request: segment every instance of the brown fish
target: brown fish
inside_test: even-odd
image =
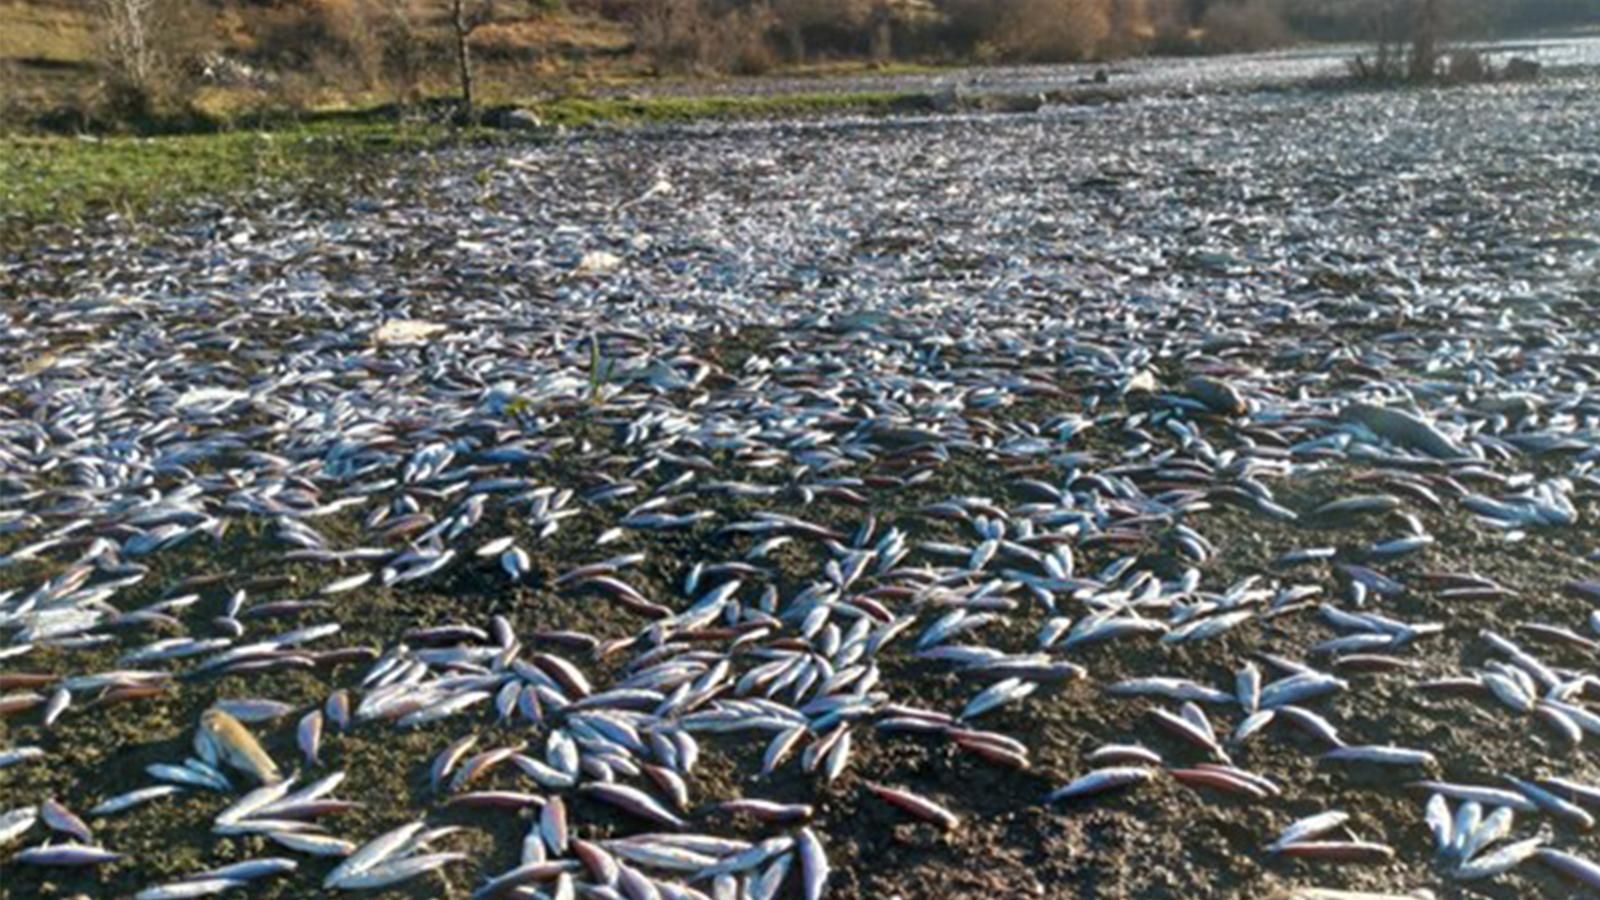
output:
[[[219,709],[208,709],[202,714],[194,742],[196,751],[204,759],[228,765],[255,778],[263,784],[276,783],[283,778],[277,766],[262,748],[254,736],[234,717]]]

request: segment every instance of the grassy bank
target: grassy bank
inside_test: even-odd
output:
[[[415,144],[425,139],[391,127],[340,128],[304,128],[279,132],[237,132],[137,138],[0,137],[0,233],[43,223],[76,224],[88,216],[116,214],[131,218],[157,212],[169,203],[203,195],[225,196],[271,181],[330,175],[390,148]]]
[[[484,129],[463,129],[437,124],[402,123],[363,113],[338,113],[266,129],[145,137],[0,136],[0,237],[38,224],[76,224],[88,217],[113,213],[132,218],[155,216],[171,204],[201,197],[225,197],[268,184],[291,182],[348,184],[352,179],[378,170],[395,154],[460,143],[511,142],[538,138]],[[886,93],[811,93],[769,96],[560,99],[526,105],[549,126],[580,127],[854,113],[882,114],[908,99],[905,95]]]

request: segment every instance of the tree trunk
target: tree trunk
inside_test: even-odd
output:
[[[1439,36],[1441,25],[1440,0],[1418,0],[1414,30],[1410,77],[1418,81],[1431,80],[1437,73]]]
[[[886,4],[880,3],[873,7],[869,50],[872,61],[879,64],[887,62],[892,55],[892,14]]]
[[[789,23],[784,29],[791,59],[794,63],[805,63],[806,49],[805,40],[802,28],[798,24]]]
[[[462,117],[469,123],[474,119],[474,81],[468,41],[470,29],[466,20],[464,6],[466,0],[453,0],[453,19],[461,92]]]

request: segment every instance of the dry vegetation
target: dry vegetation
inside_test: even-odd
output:
[[[1208,9],[1201,21],[1201,39],[1206,51],[1222,53],[1247,52],[1283,45],[1291,39],[1291,33],[1279,7],[1271,0],[1245,0],[1245,2],[1215,5]]]
[[[460,96],[463,70],[472,72],[476,99],[484,105],[562,95],[603,82],[662,76],[751,75],[802,65],[969,62],[1049,62],[1101,60],[1148,53],[1209,53],[1259,50],[1304,37],[1372,40],[1381,48],[1361,63],[1367,76],[1469,77],[1478,62],[1450,52],[1447,40],[1493,28],[1593,21],[1596,10],[1582,0],[1167,0],[78,0],[0,0],[0,115],[63,128],[101,127],[122,123],[157,129],[298,116],[308,109],[393,104],[415,108],[431,97]]]

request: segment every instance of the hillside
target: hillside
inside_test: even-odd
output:
[[[226,58],[271,75],[282,91],[312,91],[313,106],[388,101],[386,79],[374,71],[358,72],[363,42],[372,53],[389,23],[369,14],[384,5],[378,0],[308,0],[294,3],[229,5],[216,9],[209,22],[189,23],[191,39],[210,58]],[[488,92],[521,96],[575,79],[592,82],[638,75],[630,27],[622,21],[589,11],[532,7],[517,9],[496,3],[494,18],[477,24],[471,39]],[[12,106],[34,109],[72,104],[94,90],[97,37],[91,3],[57,0],[0,0],[0,92]],[[424,95],[446,89],[450,79],[451,34],[448,3],[443,0],[414,0],[404,12],[409,52],[415,55],[417,90]],[[225,104],[236,91],[212,89],[209,102]]]
[[[1102,61],[1128,57],[1237,53],[1276,47],[1303,40],[1347,40],[1375,33],[1401,34],[1416,17],[1404,4],[1387,4],[1389,23],[1380,27],[1358,2],[1332,16],[1329,4],[1300,0],[466,0],[480,101],[497,104],[584,95],[653,78],[701,78],[708,75],[833,74],[854,69],[928,65]],[[225,121],[243,112],[296,117],[308,111],[380,106],[452,95],[457,80],[450,0],[154,0],[171,9],[172,23],[150,42],[164,51],[164,82],[184,86],[156,99],[163,112]],[[0,122],[39,124],[41,117],[75,128],[95,124],[107,98],[99,86],[96,0],[0,0]],[[1600,11],[1586,0],[1438,0],[1441,39],[1466,38],[1596,22]],[[148,117],[152,103],[143,101],[133,116],[125,109],[108,112],[114,122]]]

